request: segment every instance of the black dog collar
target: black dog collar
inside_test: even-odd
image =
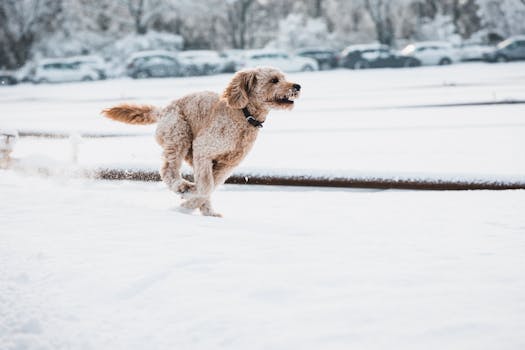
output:
[[[242,110],[245,117],[248,123],[257,128],[261,128],[263,127],[263,123],[254,118],[245,106]]]

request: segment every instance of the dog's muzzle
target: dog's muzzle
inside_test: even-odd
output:
[[[278,96],[274,98],[273,102],[278,104],[281,105],[292,105],[294,104],[294,100],[298,98],[300,94],[301,86],[298,84],[293,84],[291,88],[289,88],[285,96]]]

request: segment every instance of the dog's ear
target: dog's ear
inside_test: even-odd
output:
[[[255,71],[251,70],[245,70],[237,73],[235,75],[225,90],[223,96],[226,100],[228,104],[231,108],[238,109],[245,108],[249,101],[249,94],[253,89],[255,85],[257,80]]]

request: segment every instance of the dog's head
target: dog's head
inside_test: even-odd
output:
[[[283,73],[279,69],[268,67],[258,67],[260,68],[247,69],[237,72],[224,92],[223,96],[231,108],[241,109],[245,107],[251,102],[256,106],[266,108],[293,109],[295,99],[299,97],[301,86],[295,83],[287,81]]]

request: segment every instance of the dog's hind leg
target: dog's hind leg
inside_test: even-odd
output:
[[[164,150],[160,173],[162,180],[167,184],[168,188],[178,194],[184,195],[186,193],[195,191],[195,185],[181,177],[180,170],[184,156],[183,152],[177,146],[173,147],[169,145]]]
[[[157,140],[163,148],[162,163],[160,173],[162,179],[171,190],[179,194],[183,194],[195,191],[195,184],[185,180],[181,177],[180,170],[184,158],[187,154],[191,146],[191,142],[192,138],[189,126],[185,121],[178,119],[166,127],[159,128],[157,132]]]

